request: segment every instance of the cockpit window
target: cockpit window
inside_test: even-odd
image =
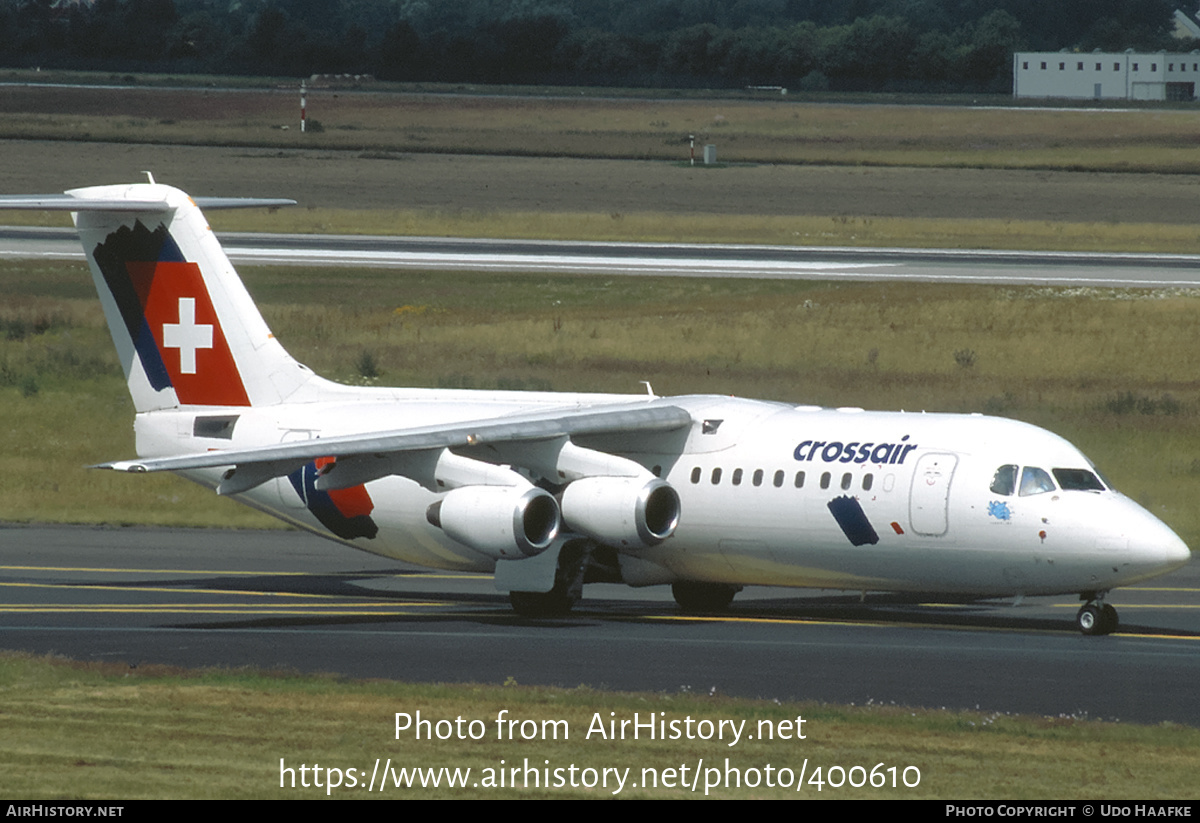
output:
[[[1043,469],[1028,466],[1023,468],[1020,485],[1019,496],[1029,496],[1054,491],[1055,485],[1049,474]]]
[[[1085,469],[1065,469],[1057,468],[1052,470],[1053,474],[1062,490],[1104,491],[1105,487],[1093,472]]]
[[[991,492],[1001,495],[1011,495],[1015,492],[1018,470],[1018,466],[1013,464],[1000,466],[996,471],[990,487]]]

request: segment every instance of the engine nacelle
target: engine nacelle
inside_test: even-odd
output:
[[[557,536],[561,521],[558,503],[547,491],[530,486],[465,486],[451,491],[427,509],[427,520],[453,539],[495,559],[514,559],[537,555],[549,547]]]
[[[570,483],[562,493],[562,519],[571,530],[591,537],[602,543],[618,547],[645,548],[658,544],[673,534],[680,519],[680,500],[678,494],[670,484],[658,478],[647,479],[643,477],[585,477]]]

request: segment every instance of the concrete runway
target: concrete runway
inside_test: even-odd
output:
[[[845,248],[463,239],[447,238],[226,233],[219,236],[234,265],[288,265],[503,272],[551,272],[585,274],[776,279],[939,282],[990,284],[1170,288],[1193,288],[1200,284],[1200,255]],[[74,229],[0,226],[0,259],[84,259]]]
[[[1109,595],[1122,616],[1119,634],[1083,638],[1073,626],[1077,603],[1068,597],[974,604],[909,603],[881,594],[860,605],[857,596],[808,590],[748,588],[725,616],[697,618],[679,615],[666,588],[586,587],[584,603],[568,618],[536,622],[516,616],[487,576],[428,572],[358,552],[301,533],[63,527],[2,527],[0,536],[0,647],[92,660],[333,672],[348,677],[422,681],[542,684],[666,692],[684,691],[861,704],[876,703],[1200,725],[1200,564],[1194,563],[1168,577]]]

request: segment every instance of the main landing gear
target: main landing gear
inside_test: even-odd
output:
[[[1118,628],[1119,621],[1117,611],[1112,605],[1103,603],[1103,593],[1098,596],[1094,594],[1085,594],[1080,597],[1088,601],[1080,608],[1076,616],[1077,626],[1084,635],[1108,635]]]
[[[567,616],[582,597],[582,590],[592,553],[592,544],[586,540],[572,540],[563,545],[558,556],[553,588],[549,592],[511,591],[509,595],[512,608],[519,615],[530,618],[550,618]]]

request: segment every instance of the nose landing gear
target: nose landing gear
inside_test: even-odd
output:
[[[1084,635],[1108,635],[1118,628],[1119,621],[1117,611],[1112,605],[1103,603],[1102,595],[1084,595],[1088,602],[1080,608],[1076,616],[1077,626]]]

